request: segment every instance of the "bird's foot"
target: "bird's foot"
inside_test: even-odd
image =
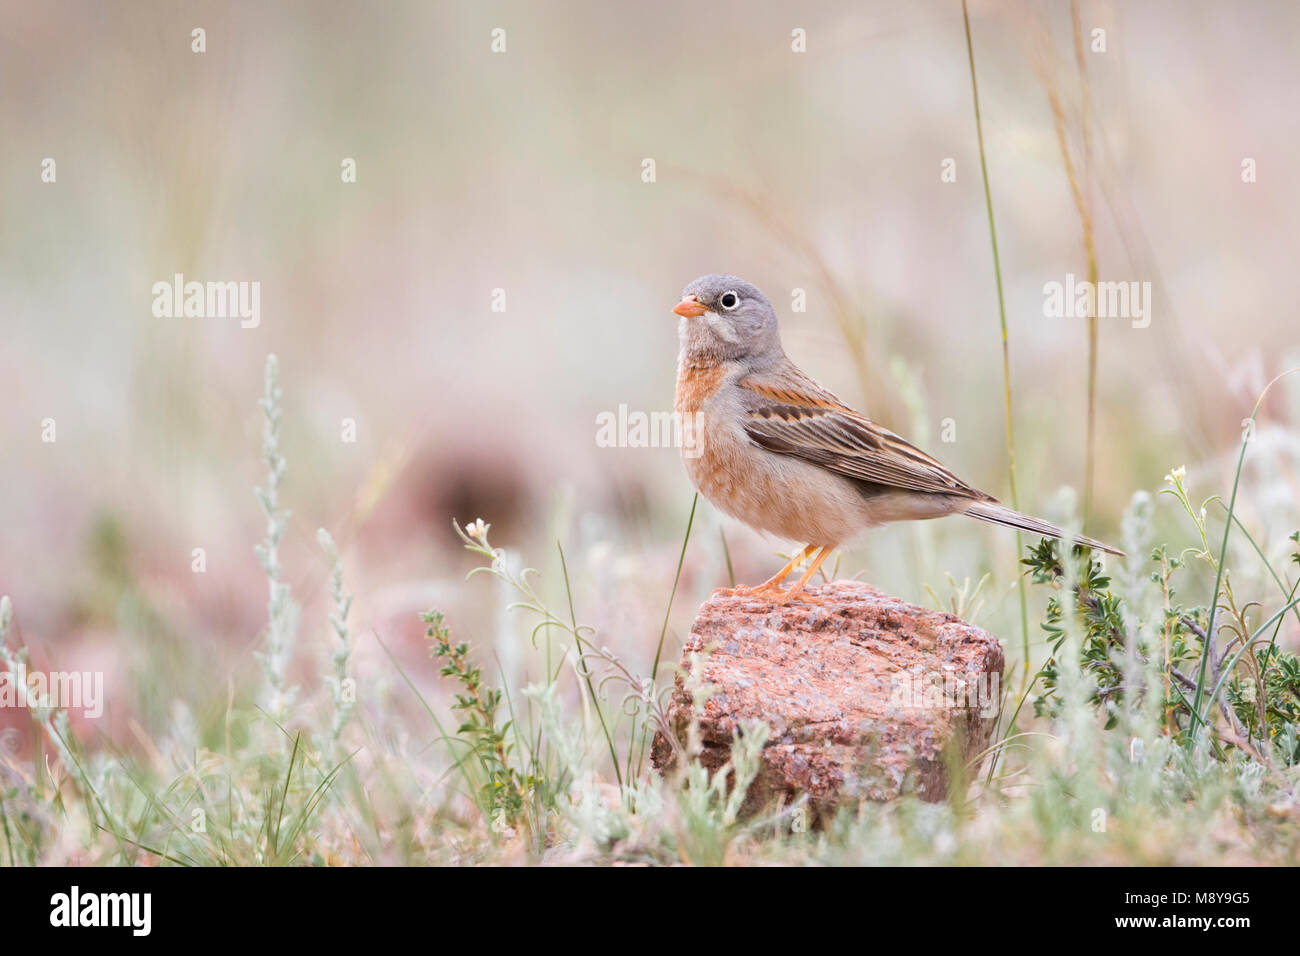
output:
[[[797,584],[778,595],[775,602],[782,606],[797,602],[806,605],[823,606],[834,599],[833,593],[823,595],[822,590],[834,582],[828,582],[818,585],[809,584],[805,587]]]
[[[806,591],[803,587],[796,585],[772,596],[773,604],[783,607],[795,602],[806,604],[815,604],[820,603],[819,597]]]
[[[753,597],[776,602],[784,593],[779,586],[765,583],[754,586],[747,586],[739,585],[728,590],[733,595],[743,597]]]

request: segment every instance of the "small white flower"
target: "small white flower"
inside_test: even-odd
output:
[[[485,541],[488,532],[490,528],[490,524],[485,523],[480,517],[473,522],[467,525],[465,531],[468,536],[480,541]]]
[[[1172,484],[1176,484],[1184,479],[1186,475],[1186,466],[1179,466],[1166,475],[1164,480]]]

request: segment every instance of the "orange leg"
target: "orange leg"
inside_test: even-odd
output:
[[[818,548],[814,545],[808,545],[798,554],[793,557],[787,565],[771,578],[759,585],[752,587],[737,586],[733,592],[740,595],[749,595],[761,593],[771,593],[778,590],[780,584],[787,577]]]
[[[777,597],[777,604],[785,605],[800,595],[807,583],[833,551],[833,546],[825,546],[796,584]]]

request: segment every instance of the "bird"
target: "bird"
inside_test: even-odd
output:
[[[690,482],[716,508],[759,531],[806,544],[782,569],[762,584],[733,590],[784,605],[802,596],[809,581],[833,551],[869,529],[893,521],[929,519],[958,514],[1120,555],[1122,551],[1092,538],[1071,535],[1050,522],[1015,511],[961,479],[933,457],[851,408],[799,369],[784,352],[774,307],[754,285],[732,275],[710,274],[689,282],[673,312],[679,316],[679,352],[674,407],[682,432],[682,457]],[[797,583],[782,591],[781,584],[808,559],[812,561]]]

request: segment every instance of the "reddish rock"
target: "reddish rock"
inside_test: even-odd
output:
[[[703,683],[717,687],[697,716],[680,672],[668,708],[669,720],[684,747],[691,717],[699,717],[702,762],[711,772],[726,763],[737,724],[761,719],[770,729],[760,771],[745,800],[747,812],[806,793],[816,817],[864,799],[882,801],[910,792],[930,802],[947,795],[950,761],[968,762],[988,745],[1000,703],[1004,655],[998,639],[952,615],[909,604],[861,583],[841,581],[808,591],[810,603],[799,600],[786,607],[721,589],[702,605],[684,647],[681,667],[689,671],[691,653],[713,648],[703,665]],[[651,753],[655,766],[665,773],[675,764],[674,747],[659,733]]]

